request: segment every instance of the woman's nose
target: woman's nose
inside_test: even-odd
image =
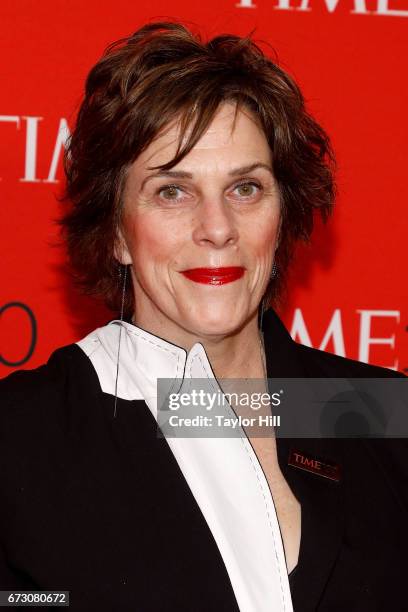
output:
[[[194,219],[193,240],[198,244],[203,246],[210,245],[216,248],[221,248],[227,245],[231,245],[236,243],[238,239],[238,231],[232,210],[228,210],[228,205],[222,199],[212,198],[201,202],[199,207],[196,210],[196,215]]]

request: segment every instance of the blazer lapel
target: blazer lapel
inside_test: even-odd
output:
[[[291,587],[294,610],[300,609],[304,612],[315,611],[339,552],[344,532],[343,473],[339,481],[333,480],[307,469],[293,466],[288,463],[292,452],[296,452],[298,456],[330,462],[342,468],[344,464],[343,459],[342,441],[334,439],[289,438],[277,437],[277,449],[280,468],[291,489],[301,504],[302,530],[298,565],[295,571]],[[297,346],[275,312],[271,309],[264,314],[263,323],[268,378],[305,378],[310,377],[296,350]],[[320,377],[317,371],[313,376]]]

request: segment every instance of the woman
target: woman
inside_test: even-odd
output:
[[[327,135],[306,111],[298,86],[248,39],[225,34],[205,43],[179,23],[152,23],[110,48],[88,75],[85,95],[66,156],[67,198],[74,204],[62,221],[71,261],[84,288],[100,295],[121,316],[74,344],[55,351],[46,365],[30,372],[16,372],[2,382],[1,439],[1,589],[68,590],[73,610],[217,610],[266,611],[399,610],[407,537],[400,529],[406,516],[406,499],[398,487],[403,475],[398,454],[402,444],[357,440],[290,439],[244,435],[236,437],[158,437],[157,379],[207,379],[215,390],[222,379],[259,379],[266,391],[268,377],[394,377],[398,374],[295,344],[270,305],[280,292],[295,241],[310,237],[315,209],[326,219],[334,203],[333,156]]]

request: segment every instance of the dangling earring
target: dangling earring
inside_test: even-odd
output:
[[[119,361],[121,341],[122,330],[124,313],[124,308],[126,292],[127,270],[127,265],[118,264],[118,269],[119,283],[123,282],[122,283],[121,307],[120,316],[119,336],[117,358],[116,372],[115,387],[114,412],[114,418],[116,418],[117,394],[118,383],[119,369]]]
[[[262,330],[263,322],[263,318],[265,309],[264,302],[264,297],[263,297],[260,304],[258,312],[258,327],[261,332]]]
[[[265,296],[264,296],[261,301],[258,318],[258,326],[260,330],[262,330],[264,311],[265,313]],[[278,267],[276,263],[276,260],[274,259],[271,272],[270,279],[272,281],[276,279],[278,272]]]
[[[274,280],[276,278],[278,271],[278,267],[276,263],[276,260],[274,259],[272,267],[271,276],[271,280]]]

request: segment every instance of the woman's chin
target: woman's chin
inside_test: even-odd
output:
[[[190,314],[184,321],[184,327],[187,324],[190,330],[197,335],[204,336],[223,336],[230,335],[239,330],[243,323],[244,323],[245,317],[241,316],[240,317],[236,311],[233,312],[226,309],[222,312],[206,313],[201,315],[197,314],[193,316]]]

